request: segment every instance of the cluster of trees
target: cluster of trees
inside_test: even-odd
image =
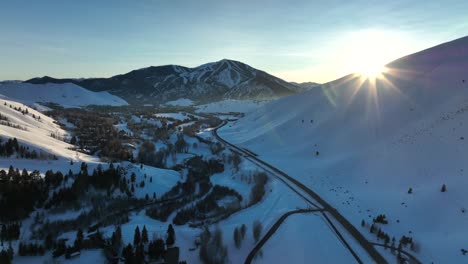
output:
[[[196,184],[192,182],[177,183],[172,189],[159,198],[163,201],[166,200],[168,201],[160,205],[151,207],[146,210],[146,215],[152,218],[162,221],[166,221],[170,214],[179,209],[201,197],[207,193],[213,185],[208,181],[202,181]],[[196,192],[196,186],[198,186],[198,192]]]
[[[214,174],[224,172],[224,165],[222,161],[215,159],[211,159],[207,161],[203,160],[202,156],[195,156],[190,159],[186,162],[186,166],[188,170],[187,179],[188,181],[192,181],[209,180],[209,177]]]
[[[236,248],[240,248],[243,240],[245,237],[245,233],[246,235],[247,228],[245,224],[242,224],[240,228],[236,227],[233,232],[233,237],[235,244]]]
[[[378,239],[383,239],[386,246],[390,241],[390,236],[380,228],[377,229],[376,225],[372,224],[370,227],[370,233],[375,233]]]
[[[162,238],[157,238],[151,241],[148,236],[148,232],[145,225],[141,232],[138,226],[135,228],[133,245],[132,243],[127,244],[122,250],[122,256],[125,260],[125,263],[132,264],[138,264],[146,262],[146,252],[149,259],[152,260],[159,260],[165,257],[166,251],[167,251],[166,246],[173,246],[175,242],[175,232],[172,226],[173,225],[169,225],[167,230],[165,242]]]
[[[18,168],[16,170],[11,165],[8,171],[0,170],[0,217],[0,221],[15,221],[27,217],[34,208],[36,206],[40,207],[48,197],[48,189],[43,179],[40,175],[39,171],[34,171],[30,173],[24,169],[21,173]]]
[[[205,227],[200,237],[200,247],[199,256],[201,260],[205,263],[226,263],[228,259],[228,251],[226,246],[223,241],[223,235],[221,230],[218,226],[213,233],[206,227]]]
[[[45,248],[42,244],[32,243],[26,243],[20,242],[18,246],[18,255],[23,256],[35,256],[39,255],[41,256],[45,254]]]
[[[7,241],[17,240],[19,238],[20,234],[21,224],[19,223],[11,223],[7,224],[2,224],[2,226],[0,232],[0,238],[2,242]]]
[[[0,113],[0,121],[9,121],[9,118],[4,115]]]
[[[217,142],[215,143],[211,143],[210,146],[210,151],[211,151],[213,155],[217,155],[218,154],[222,151],[224,150],[224,146],[221,143]]]
[[[121,188],[121,190],[128,192],[128,186],[125,180],[121,175],[122,171],[119,167],[115,168],[113,164],[110,164],[108,169],[103,169],[102,166],[98,166],[90,177],[88,174],[87,163],[82,163],[80,173],[74,174],[70,171],[65,176],[59,171],[54,172],[50,170],[46,172],[45,177],[41,177],[40,173],[36,170],[30,173],[25,169],[20,172],[19,169],[15,169],[11,165],[8,171],[0,170],[0,209],[0,221],[14,221],[19,220],[29,215],[35,208],[44,206],[48,208],[75,201],[83,194],[83,190],[87,190],[90,187],[100,190],[110,191],[114,188]],[[75,180],[71,186],[57,189],[67,178],[74,178]],[[51,196],[48,195],[54,189]]]
[[[175,143],[175,149],[177,153],[187,153],[189,149],[189,145],[185,140],[184,135],[183,133],[179,133],[178,135],[177,133],[177,139]]]
[[[174,219],[173,218],[173,223],[177,225],[183,225],[190,221],[197,220],[205,220],[209,218],[214,218],[222,216],[231,214],[241,208],[239,204],[235,207],[220,207],[217,202],[217,201],[229,196],[236,198],[239,203],[242,201],[242,197],[239,193],[234,190],[224,186],[215,185],[212,189],[210,193],[202,200],[197,202],[194,206],[178,211]]]
[[[8,264],[12,263],[13,258],[14,254],[14,251],[12,245],[10,244],[7,250],[3,249],[0,252],[0,263],[4,264]]]
[[[239,169],[240,162],[241,164],[241,159],[239,154],[233,152],[232,154],[228,156],[227,161],[231,164],[232,164],[235,171],[236,172],[238,172],[240,168]]]
[[[260,221],[259,220],[255,220],[253,223],[252,233],[254,238],[255,242],[258,242],[259,239],[262,231],[263,227]]]
[[[375,223],[388,224],[388,221],[385,214],[379,214],[377,217],[373,218],[373,222]]]
[[[253,176],[254,181],[254,185],[251,190],[250,197],[250,205],[252,205],[258,203],[262,199],[265,194],[265,186],[268,180],[268,176],[263,172],[256,172]]]
[[[52,241],[53,249],[54,249],[53,254],[54,257],[58,257],[64,255],[65,255],[65,258],[70,258],[74,253],[79,252],[83,249],[91,249],[104,248],[105,240],[101,233],[98,230],[91,234],[90,234],[85,238],[83,231],[80,227],[77,231],[76,237],[74,241],[73,246],[67,246],[64,241],[66,240]]]
[[[92,154],[97,154],[102,158],[107,160],[116,161],[124,160],[133,161],[133,155],[132,151],[123,145],[123,141],[126,140],[126,136],[122,135],[113,125],[117,123],[118,119],[115,117],[102,111],[88,111],[80,109],[61,109],[59,110],[55,110],[50,113],[54,118],[62,117],[77,127],[74,129],[75,137],[80,139],[78,141],[74,140],[80,150]]]
[[[81,228],[85,228],[89,227],[89,230],[95,231],[99,226],[112,225],[117,225],[129,222],[128,212],[128,208],[138,206],[139,206],[145,202],[141,200],[124,198],[112,198],[112,199],[96,196],[91,202],[92,209],[89,211],[82,212],[77,218],[73,219],[51,221],[46,221],[39,227],[34,229],[32,236],[33,238],[40,239],[50,235],[54,237],[58,236],[60,233],[67,232]],[[95,225],[97,221],[99,225]]]
[[[109,191],[113,188],[120,188],[122,192],[128,191],[128,185],[121,175],[122,173],[119,167],[115,168],[112,162],[107,169],[104,169],[100,163],[90,177],[88,174],[87,164],[82,162],[80,172],[76,175],[69,171],[68,175],[64,177],[60,170],[55,173],[50,170],[46,172],[45,181],[46,185],[53,188],[58,187],[64,179],[72,178],[76,179],[70,187],[65,187],[53,192],[52,196],[45,205],[46,209],[63,204],[68,204],[77,200],[84,191],[89,189],[89,187],[93,187],[96,189]]]
[[[163,148],[157,151],[156,150],[155,145],[150,141],[144,141],[140,147],[138,154],[138,158],[137,158],[140,163],[163,168],[166,166],[166,160],[169,155],[174,155],[176,151],[172,151],[172,145],[168,145],[168,148]]]
[[[19,144],[17,139],[15,138],[11,138],[7,140],[3,143],[3,141],[0,137],[0,156],[5,157],[9,157],[13,155],[14,153],[19,158],[32,159],[41,159],[50,158],[57,159],[54,155],[46,154],[41,151],[39,154],[36,150],[30,150],[29,147],[26,147]]]

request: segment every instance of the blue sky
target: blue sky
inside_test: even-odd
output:
[[[57,77],[106,77],[152,65],[175,64],[195,66],[208,62],[227,58],[241,61],[290,81],[329,81],[354,71],[358,60],[363,57],[387,62],[407,54],[447,41],[468,35],[468,1],[418,1],[337,1],[333,0],[319,1],[268,1],[242,0],[236,1],[208,0],[184,1],[176,0],[104,1],[44,0],[40,1],[0,0],[0,79],[24,79],[46,75]]]

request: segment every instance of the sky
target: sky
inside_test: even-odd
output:
[[[298,0],[292,1],[239,0],[235,1],[213,0],[127,0],[92,1],[88,0],[47,0],[35,1],[13,0],[0,0],[0,80],[22,80],[46,75],[58,78],[106,77],[153,65],[175,64],[192,67],[226,58],[240,61],[289,81],[303,82],[310,81],[323,83],[357,71],[367,64],[384,64],[398,58],[432,46],[468,35],[468,1],[397,0],[387,1]]]

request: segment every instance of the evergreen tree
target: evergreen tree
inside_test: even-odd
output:
[[[10,260],[12,260],[14,255],[14,251],[11,243],[10,241],[7,253]]]
[[[80,249],[81,249],[82,243],[84,238],[83,231],[80,227],[77,232],[76,238],[74,244],[75,248]]]
[[[234,230],[233,236],[236,248],[240,248],[241,244],[241,235],[239,229],[236,227]]]
[[[157,239],[157,240],[150,242],[150,244],[148,246],[148,254],[150,258],[154,259],[158,259],[162,257],[166,249],[165,248],[164,240],[160,239]]]
[[[145,224],[142,230],[141,239],[142,244],[143,243],[147,243],[149,241],[148,237],[148,233]]]
[[[135,230],[134,237],[134,245],[137,246],[141,241],[141,236],[140,231],[138,225]]]
[[[173,227],[172,224],[169,224],[167,231],[166,245],[167,244],[169,246],[173,245],[175,242],[175,232]]]
[[[260,221],[256,220],[253,224],[253,235],[255,242],[259,242],[257,241],[259,240],[262,229],[262,225]]]
[[[246,232],[247,228],[245,224],[242,224],[241,228],[240,229],[240,234],[242,239],[244,239]]]
[[[444,183],[441,188],[441,192],[446,192],[446,186]]]
[[[133,246],[129,243],[122,251],[122,257],[126,258],[125,259],[125,263],[128,264],[133,264],[134,259]]]
[[[4,250],[3,249],[0,253],[0,263],[5,264],[10,264],[11,262],[11,260],[8,255],[8,252]]]
[[[136,246],[135,251],[134,259],[134,263],[135,263],[139,264],[144,263],[145,258],[144,253],[144,247],[141,243],[139,246]]]

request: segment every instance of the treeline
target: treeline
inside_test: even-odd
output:
[[[0,233],[0,238],[2,242],[7,241],[17,240],[18,239],[20,235],[20,231],[21,225],[20,223],[11,223],[9,224],[2,224],[2,225]]]
[[[166,221],[168,216],[175,211],[196,200],[208,193],[212,187],[212,183],[210,181],[210,176],[216,173],[220,173],[224,171],[224,164],[220,161],[215,159],[211,159],[207,161],[203,160],[201,156],[196,156],[185,162],[185,167],[188,171],[186,181],[182,183],[178,183],[166,193],[161,196],[160,200],[169,200],[169,201],[160,205],[152,207],[146,210],[147,215],[155,219],[162,221]],[[185,221],[186,216],[179,216],[178,221]],[[207,199],[207,203],[211,202]]]
[[[44,159],[48,158],[53,159],[57,159],[56,155],[47,154],[41,151],[39,153],[35,150],[30,150],[29,147],[26,147],[20,144],[16,138],[11,138],[7,140],[4,143],[2,138],[0,138],[0,156],[3,157],[9,157],[13,155],[14,153],[19,158],[32,159]]]
[[[35,206],[41,207],[44,202],[48,197],[48,188],[40,174],[37,170],[30,173],[26,170],[20,171],[10,166],[8,173],[4,170],[0,170],[0,217],[0,221],[15,221],[28,216],[30,212],[32,212]]]
[[[96,189],[110,191],[114,188],[119,188],[124,192],[129,192],[127,183],[121,175],[121,170],[117,168],[111,163],[108,169],[103,170],[102,166],[98,166],[91,176],[88,175],[87,163],[82,163],[80,173],[74,174],[70,171],[65,177],[60,171],[54,172],[50,170],[46,172],[45,177],[41,177],[39,171],[34,171],[30,173],[25,169],[21,172],[11,166],[8,171],[0,170],[0,212],[0,221],[15,221],[26,217],[33,211],[35,207],[39,208],[45,205],[47,209],[67,202],[71,202],[77,200],[83,192],[91,187]],[[49,192],[60,186],[64,180],[68,180],[70,177],[75,179],[71,187],[65,187],[54,191],[49,200]]]
[[[133,161],[133,155],[132,151],[123,145],[124,141],[129,137],[120,133],[113,126],[118,123],[118,118],[109,114],[101,112],[88,111],[80,109],[61,109],[50,112],[51,116],[57,119],[62,117],[77,127],[73,130],[75,135],[70,142],[71,144],[76,145],[80,151],[99,155],[101,158],[112,161],[118,161],[122,160]]]
[[[127,183],[122,176],[122,173],[119,167],[115,168],[112,162],[108,169],[104,169],[100,163],[93,171],[92,175],[88,174],[87,163],[82,163],[80,172],[75,175],[70,171],[69,172],[65,179],[71,178],[75,179],[71,187],[64,187],[54,192],[45,207],[47,209],[51,208],[51,207],[69,203],[76,201],[80,196],[85,191],[92,187],[99,190],[103,190],[109,192],[117,187],[124,193],[129,192]],[[45,178],[47,183],[55,187],[59,186],[64,178],[61,172],[59,171],[55,173],[48,171]],[[49,179],[47,176],[49,174]]]
[[[173,218],[173,223],[177,225],[183,225],[190,221],[201,220],[206,220],[206,219],[219,217],[225,214],[229,214],[239,209],[240,209],[240,202],[242,201],[242,197],[239,193],[232,189],[224,186],[215,185],[212,189],[210,193],[202,200],[197,202],[194,206],[178,211],[174,219]],[[237,201],[236,206],[231,205],[221,206],[218,205],[218,201],[227,197],[234,197]]]

